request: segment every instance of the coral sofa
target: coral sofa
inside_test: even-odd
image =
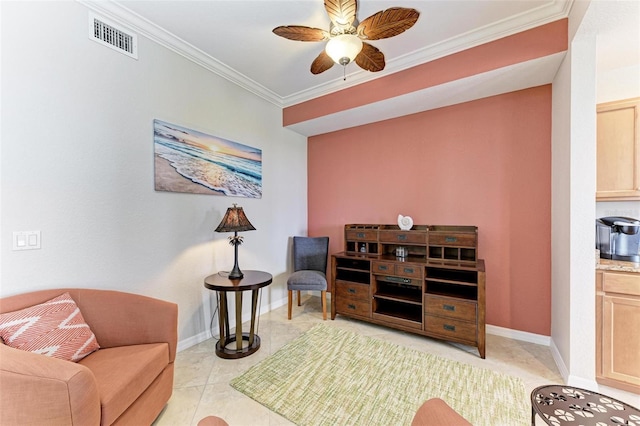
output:
[[[150,425],[165,406],[172,393],[174,369],[177,341],[177,305],[148,297],[115,291],[88,289],[50,289],[0,299],[0,313],[13,312],[45,302],[66,292],[72,297],[101,348],[76,362],[51,357],[10,347],[0,342],[0,425],[38,424],[55,425]]]

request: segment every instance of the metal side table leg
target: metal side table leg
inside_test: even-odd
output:
[[[236,319],[236,347],[238,351],[242,350],[243,341],[242,332],[242,292],[238,291],[235,295]]]
[[[258,299],[258,294],[259,290],[255,288],[252,292],[251,315],[251,321],[249,337],[249,347],[253,347],[254,343],[256,318]]]
[[[228,342],[227,341],[229,334],[229,324],[226,292],[217,292],[218,296],[218,303],[219,311],[218,315],[219,319],[219,330],[220,334],[219,339],[219,344],[221,348],[224,348]]]

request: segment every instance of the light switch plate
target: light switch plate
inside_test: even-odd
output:
[[[13,231],[13,251],[22,250],[33,250],[41,248],[41,231]]]

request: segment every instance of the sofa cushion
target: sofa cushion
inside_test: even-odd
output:
[[[78,361],[98,349],[99,345],[94,334],[85,321],[83,316],[75,302],[67,292],[59,296],[37,305],[16,311],[0,314],[0,338],[10,347],[70,361]]]
[[[440,426],[444,425],[451,426],[474,426],[455,411],[443,400],[439,398],[431,398],[422,404],[416,413],[412,421],[411,426]]]
[[[155,343],[149,344],[126,346],[102,349],[95,352],[80,361],[81,364],[89,368],[95,376],[99,392],[102,411],[102,417],[101,424],[108,425],[114,422],[151,384],[169,363],[169,347],[167,343]]]

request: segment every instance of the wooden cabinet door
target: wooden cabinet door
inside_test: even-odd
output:
[[[612,199],[625,200],[640,200],[640,133],[638,117],[640,110],[640,97],[628,100],[605,103],[597,105],[597,179],[596,200]]]
[[[621,295],[615,295],[605,294],[602,298],[602,334],[601,373],[603,377],[626,385],[617,387],[636,392],[640,391],[640,331],[640,299]],[[607,384],[605,379],[603,383]]]

